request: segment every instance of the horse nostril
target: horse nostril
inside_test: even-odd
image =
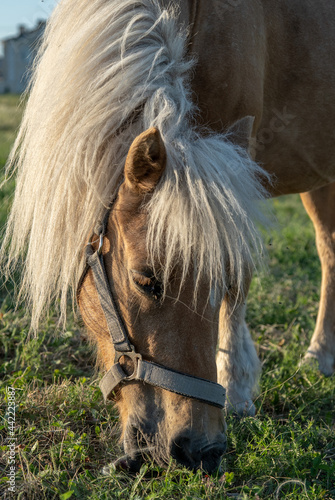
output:
[[[190,437],[181,435],[174,439],[172,443],[170,452],[171,456],[181,464],[191,468],[196,468],[196,463],[199,461],[197,456],[195,458],[192,448],[192,443]]]
[[[189,434],[185,435],[179,435],[173,441],[170,448],[170,455],[181,464],[193,469],[201,468],[208,473],[212,473],[219,467],[221,458],[226,450],[226,439],[224,435],[220,436],[219,441],[220,442],[207,444],[206,446],[196,446],[194,443],[200,444],[198,439],[193,440]]]
[[[213,473],[220,465],[221,459],[227,448],[226,441],[227,440],[223,440],[222,442],[212,445],[206,447],[201,450],[201,468],[208,473]]]

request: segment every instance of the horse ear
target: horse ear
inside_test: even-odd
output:
[[[252,134],[255,117],[251,116],[247,116],[243,118],[238,120],[234,124],[230,126],[227,132],[228,139],[234,144],[248,150],[250,145],[250,141]]]
[[[133,142],[128,153],[125,165],[125,181],[127,186],[139,193],[148,193],[154,189],[161,177],[165,169],[166,163],[166,150],[159,131],[153,127],[140,134]]]

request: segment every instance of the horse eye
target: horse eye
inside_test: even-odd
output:
[[[163,294],[163,287],[161,282],[154,276],[150,276],[147,274],[143,274],[136,271],[132,271],[132,279],[134,283],[140,290],[142,292],[156,300],[160,300]]]

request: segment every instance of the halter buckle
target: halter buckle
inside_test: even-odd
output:
[[[115,355],[114,364],[118,363],[121,357],[125,357],[130,359],[132,361],[133,365],[133,372],[124,379],[128,381],[136,379],[137,374],[137,369],[138,361],[142,359],[142,355],[138,353],[135,351],[135,347],[131,345],[131,351],[115,351]]]

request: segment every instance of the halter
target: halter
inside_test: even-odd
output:
[[[139,381],[168,390],[172,392],[204,402],[222,409],[225,404],[225,390],[220,384],[195,376],[191,376],[143,359],[141,355],[130,342],[126,327],[117,307],[107,275],[102,254],[102,247],[107,228],[109,209],[99,230],[99,248],[95,251],[91,242],[86,246],[86,258],[87,266],[79,285],[78,291],[90,267],[92,271],[101,307],[104,313],[115,352],[114,364],[102,379],[99,385],[104,397],[105,402],[113,397],[113,393],[117,387],[131,381]],[[120,362],[122,356],[131,359],[134,369],[130,375],[125,372]]]

